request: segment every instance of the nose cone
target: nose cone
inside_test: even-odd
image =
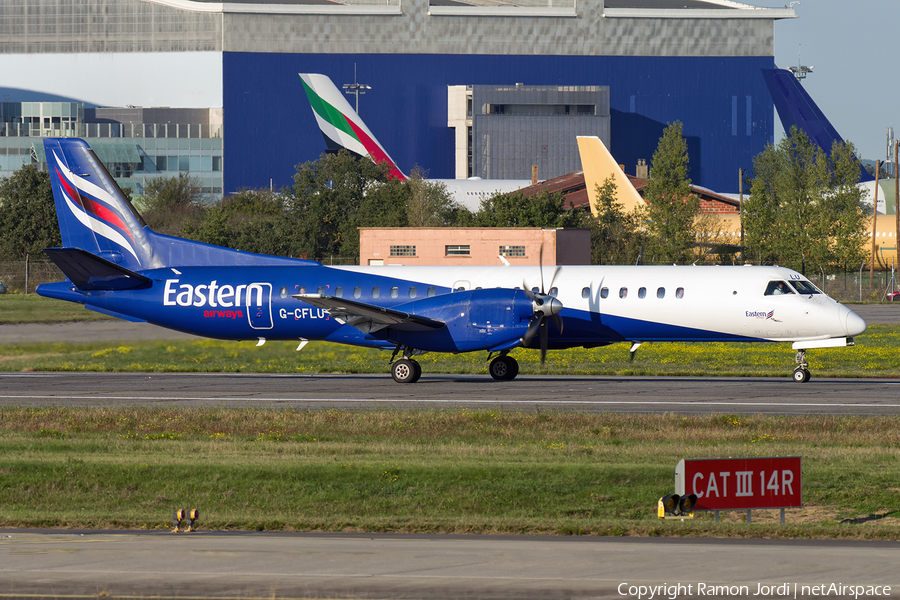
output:
[[[866,322],[861,317],[851,310],[847,309],[847,313],[845,319],[845,330],[848,337],[853,337],[861,334],[866,331],[867,326]]]

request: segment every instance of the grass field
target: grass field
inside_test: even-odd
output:
[[[899,418],[639,415],[484,411],[322,411],[304,412],[244,410],[28,409],[0,409],[0,526],[168,528],[174,508],[201,510],[201,527],[217,529],[577,534],[614,535],[900,538],[898,498],[900,433]],[[802,455],[804,508],[787,511],[787,525],[777,525],[778,511],[756,511],[753,525],[742,523],[744,513],[726,513],[723,523],[714,523],[710,514],[701,514],[692,522],[661,522],[655,516],[656,499],[672,491],[674,467],[681,457]]]

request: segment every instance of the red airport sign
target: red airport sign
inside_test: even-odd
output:
[[[675,492],[680,495],[696,494],[697,502],[694,510],[720,510],[797,508],[802,506],[801,457],[768,457],[764,458],[698,459],[682,459],[676,467],[675,480]]]

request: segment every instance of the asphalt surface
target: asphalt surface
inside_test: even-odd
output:
[[[836,379],[818,378],[804,384],[794,383],[787,375],[783,378],[529,376],[524,374],[511,382],[498,382],[485,375],[424,374],[416,384],[396,384],[388,374],[318,375],[167,373],[13,373],[0,373],[0,406],[71,406],[216,407],[291,409],[436,409],[459,408],[517,410],[567,410],[640,412],[766,414],[843,414],[900,415],[900,379]]]
[[[900,596],[899,543],[843,541],[692,539],[343,534],[72,532],[43,533],[18,531],[0,533],[0,597],[61,598],[127,597],[132,598],[280,598],[501,599],[638,598],[643,585],[643,599],[651,598],[646,586],[667,586],[668,593],[653,598],[854,598],[853,592],[822,594],[829,584],[859,587],[884,595]],[[857,598],[875,598],[875,594],[861,594]],[[811,588],[826,585],[815,594]],[[773,587],[785,585],[784,593]]]

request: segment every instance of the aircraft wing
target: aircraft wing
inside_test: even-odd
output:
[[[444,322],[401,311],[355,301],[319,294],[296,294],[291,297],[327,311],[331,317],[341,323],[355,327],[364,333],[373,333],[388,327],[401,331],[425,331],[441,329],[446,326]]]

